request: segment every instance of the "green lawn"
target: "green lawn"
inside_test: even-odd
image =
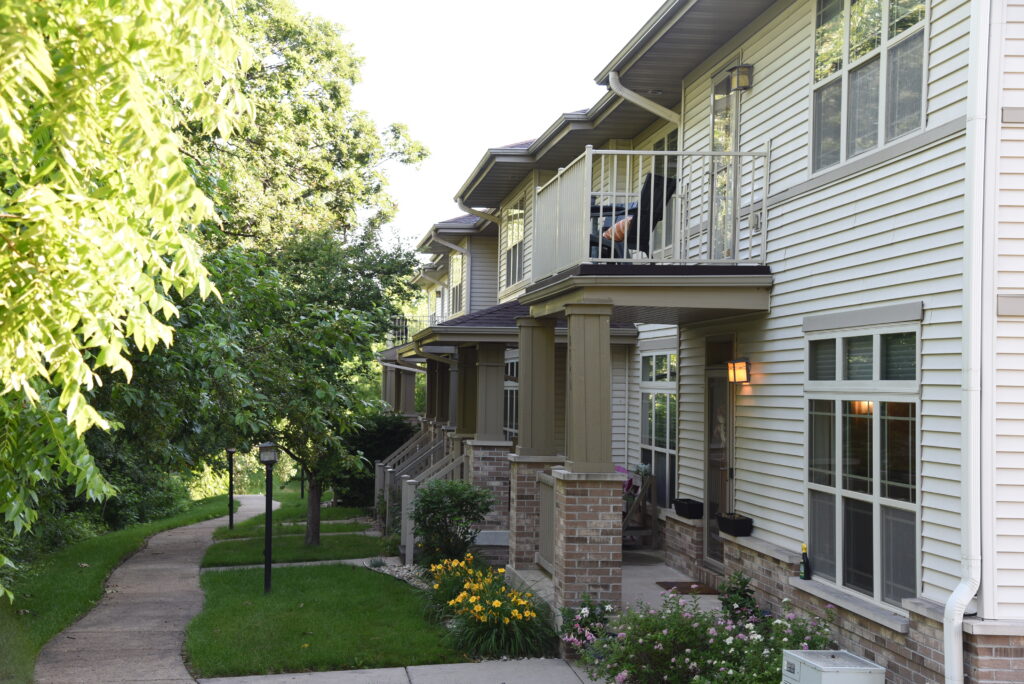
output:
[[[298,482],[290,482],[280,487],[275,487],[273,499],[281,503],[281,507],[273,512],[275,534],[282,533],[277,530],[281,522],[297,522],[306,520],[308,500],[299,496],[300,492]],[[236,523],[234,530],[228,530],[227,525],[215,531],[214,539],[226,539],[262,536],[265,516],[261,514],[242,522]],[[321,520],[325,522],[342,521],[366,514],[363,509],[350,507],[330,507],[321,509]],[[289,534],[294,534],[303,529],[297,526],[280,526]],[[328,529],[325,524],[321,531],[348,531],[343,529]],[[322,500],[330,500],[330,494],[325,492]]]
[[[54,636],[91,608],[102,595],[106,578],[124,559],[139,549],[147,538],[158,532],[227,514],[227,496],[217,496],[196,503],[188,510],[175,516],[109,533],[67,547],[36,561],[14,585],[15,600],[13,605],[0,599],[0,682],[31,682],[36,658],[41,647]]]
[[[237,524],[233,530],[223,527],[216,529],[213,536],[215,540],[252,538],[262,538],[264,531],[264,525],[255,526]],[[346,522],[321,522],[321,533],[353,532],[366,530],[370,526],[364,523]],[[305,535],[305,526],[297,525],[284,525],[274,524],[273,533],[275,537],[283,535]]]
[[[426,621],[424,598],[419,592],[391,577],[362,568],[342,566],[321,566],[275,569],[271,594],[263,595],[261,570],[205,573],[201,579],[206,598],[203,611],[188,627],[185,648],[188,664],[196,676],[207,677],[387,667],[437,663],[461,662],[466,659],[443,644],[444,627]]]
[[[320,546],[306,547],[302,536],[291,535],[274,537],[272,552],[274,562],[290,562],[339,559],[366,558],[381,555],[381,538],[358,535],[322,536]],[[264,542],[262,538],[254,538],[219,542],[209,547],[202,561],[202,567],[209,567],[256,564],[263,563],[263,548]]]

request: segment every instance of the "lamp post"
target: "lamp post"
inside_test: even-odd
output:
[[[229,515],[229,529],[233,529],[233,519],[234,503],[233,474],[234,472],[233,461],[236,450],[235,448],[228,448],[226,451],[228,463],[229,477],[229,497],[228,501]]]
[[[264,442],[259,445],[259,461],[266,466],[266,480],[265,545],[264,554],[265,558],[264,567],[264,592],[269,593],[271,589],[272,537],[272,487],[273,483],[272,474],[273,467],[278,460],[277,445],[272,442]]]

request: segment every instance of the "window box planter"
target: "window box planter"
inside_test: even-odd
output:
[[[749,517],[734,513],[719,513],[717,517],[720,532],[726,534],[736,537],[743,537],[751,535],[753,526],[753,520]]]
[[[687,498],[678,498],[673,500],[673,504],[675,512],[678,516],[688,519],[699,519],[703,518],[703,513],[704,507],[703,502]]]

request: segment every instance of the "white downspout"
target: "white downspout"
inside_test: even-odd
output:
[[[984,288],[987,185],[986,180],[987,121],[990,49],[990,2],[972,3],[970,35],[972,43],[968,85],[969,91],[966,124],[967,161],[965,167],[965,244],[963,294],[964,327],[962,410],[964,427],[962,436],[961,489],[962,578],[945,603],[943,631],[945,683],[950,684],[963,683],[963,617],[981,582],[981,476],[984,459],[981,390],[981,375],[985,346],[982,339],[982,325],[990,310]]]
[[[465,204],[461,197],[456,197],[455,200],[460,210],[477,217],[491,222],[497,225],[500,225],[500,219],[496,216],[470,207]]]
[[[616,94],[628,101],[676,125],[681,129],[683,112],[677,113],[623,86],[616,71],[612,71],[608,75],[609,88]]]

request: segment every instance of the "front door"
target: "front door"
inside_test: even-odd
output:
[[[725,363],[731,357],[733,344],[731,339],[709,340],[707,346],[705,381],[705,520],[705,562],[712,569],[720,571],[723,563],[723,545],[719,533],[717,513],[728,512],[733,425],[732,417],[731,394]]]

